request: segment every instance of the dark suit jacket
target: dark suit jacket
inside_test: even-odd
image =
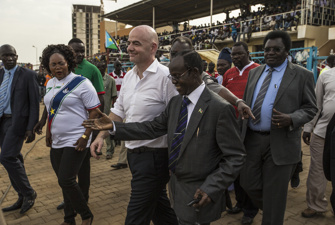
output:
[[[236,178],[245,160],[245,151],[239,133],[234,108],[219,96],[206,87],[192,113],[184,138],[181,148],[175,173],[170,176],[171,191],[174,204],[174,209],[178,217],[184,221],[192,222],[207,223],[220,218],[225,205],[225,199],[224,192],[228,187]],[[140,123],[128,123],[124,124],[115,122],[116,128],[115,138],[127,140],[152,139],[167,134],[168,136],[168,145],[170,150],[174,133],[176,129],[179,114],[182,102],[182,98],[179,94],[171,99],[166,109],[160,116],[156,117],[153,121]],[[213,202],[201,209],[199,214],[197,215],[193,207],[188,207],[187,203],[192,200],[197,188],[199,188],[209,195]]]
[[[324,173],[328,181],[333,181],[334,184],[335,182],[335,114],[334,114],[327,127],[324,149],[323,158],[323,165]]]
[[[317,111],[315,93],[314,88],[315,84],[312,72],[300,66],[288,62],[288,64],[283,77],[276,97],[274,103],[273,108],[280,112],[287,114],[291,117],[293,124],[292,126],[279,129],[273,125],[271,126],[270,137],[271,152],[273,160],[276,165],[286,165],[298,163],[300,161],[301,147],[301,127],[306,123],[313,119]],[[243,99],[246,101],[247,105],[251,106],[254,90],[259,78],[265,69],[265,64],[250,71]],[[246,133],[248,120],[244,120],[242,127],[242,139],[244,140]]]
[[[32,131],[34,126],[38,122],[39,116],[39,102],[38,85],[36,79],[37,75],[34,71],[18,66],[14,75],[11,88],[11,96],[10,103],[12,114],[12,125],[11,129],[19,136],[24,136],[26,131]],[[2,83],[4,75],[4,69],[0,69],[0,84]]]

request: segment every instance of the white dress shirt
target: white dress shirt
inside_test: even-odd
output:
[[[137,122],[150,121],[161,114],[168,104],[169,100],[178,93],[171,81],[168,77],[169,71],[168,67],[161,65],[156,59],[143,73],[143,77],[141,80],[137,74],[137,67],[135,66],[132,70],[128,71],[123,81],[119,96],[114,106],[111,110],[114,114],[126,120],[126,122]],[[130,149],[137,148],[143,146],[155,148],[167,148],[167,138],[165,134],[164,136],[151,140],[146,140],[126,141],[125,146]]]
[[[186,127],[187,127],[190,120],[190,118],[193,112],[194,108],[198,101],[201,95],[205,88],[205,84],[203,81],[201,85],[200,85],[187,96],[190,101],[190,102],[187,107],[188,113],[187,123]]]

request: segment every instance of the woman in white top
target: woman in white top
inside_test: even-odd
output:
[[[44,98],[44,102],[48,112],[48,122],[46,138],[46,146],[51,147],[50,156],[52,166],[58,178],[58,183],[62,189],[65,204],[64,211],[64,222],[60,225],[71,225],[75,224],[75,217],[78,212],[81,216],[82,220],[82,225],[87,225],[92,224],[93,216],[81,191],[76,180],[77,175],[84,158],[88,152],[91,130],[85,128],[81,125],[83,121],[89,118],[96,118],[100,103],[96,92],[91,82],[87,79],[71,72],[76,67],[75,58],[75,54],[71,47],[64,45],[50,45],[43,50],[42,61],[42,65],[55,77],[48,82],[46,89],[46,94]]]

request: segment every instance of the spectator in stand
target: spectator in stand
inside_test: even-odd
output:
[[[215,64],[212,62],[210,62],[208,66],[208,70],[207,73],[212,77],[216,78],[218,76],[218,72],[216,71],[215,70]]]
[[[272,15],[271,20],[269,24],[269,29],[271,30],[275,30],[276,22],[276,18],[277,17],[273,16]]]
[[[289,28],[291,28],[291,24],[293,20],[293,18],[290,13],[287,13],[286,15],[284,27],[284,31],[285,31]]]
[[[250,58],[247,44],[243,42],[238,42],[233,45],[231,56],[233,58],[231,59],[235,66],[227,71],[224,75],[223,85],[239,98],[242,98],[244,93],[250,70],[255,68],[260,65],[251,61],[250,62]],[[243,210],[242,224],[251,224],[259,209],[253,204],[248,196],[240,184],[239,176],[235,181],[234,184],[236,200],[236,204],[232,210],[228,210],[228,213],[233,214],[239,213]],[[237,110],[235,106],[237,119],[239,115]],[[218,70],[220,73],[219,66],[219,60],[218,63]]]
[[[236,41],[238,36],[237,29],[235,24],[232,24],[231,27],[231,34],[234,44]]]

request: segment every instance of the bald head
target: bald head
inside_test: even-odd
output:
[[[151,27],[147,25],[141,25],[139,26],[138,26],[133,29],[132,30],[129,35],[134,31],[140,31],[142,33],[143,31],[143,34],[146,40],[148,40],[148,41],[156,43],[158,45],[159,41],[158,43],[158,36],[155,30]]]
[[[149,26],[145,25],[141,25],[136,27],[130,32],[128,40],[128,46],[127,50],[129,54],[130,58],[130,61],[135,63],[136,64],[138,68],[146,69],[155,59],[155,55],[158,48],[158,38],[157,34],[153,28]]]

